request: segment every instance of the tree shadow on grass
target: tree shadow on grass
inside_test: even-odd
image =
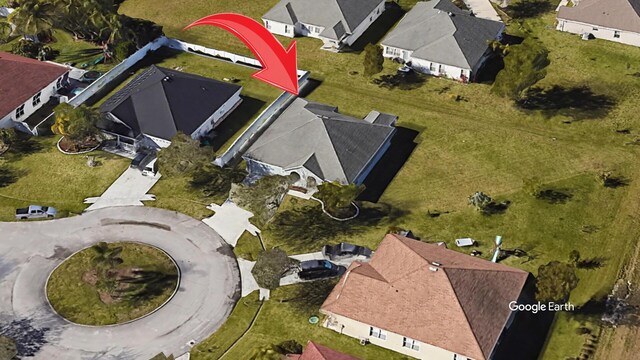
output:
[[[595,94],[588,86],[582,86],[567,88],[557,85],[545,89],[537,87],[529,89],[523,98],[517,101],[516,104],[521,110],[540,111],[547,117],[558,115],[570,117],[576,120],[604,118],[615,107],[616,103],[612,97],[602,94]]]
[[[389,30],[404,16],[405,12],[396,2],[387,2],[385,11],[380,16],[350,47],[350,48],[344,52],[352,52],[359,53],[363,51],[366,45],[371,43],[376,44],[380,42],[387,32]]]
[[[123,278],[118,280],[119,282],[129,284],[129,287],[120,293],[119,295],[125,298],[132,303],[137,303],[150,300],[161,295],[171,288],[176,286],[178,278],[178,274],[170,274],[159,271],[137,270],[133,272],[132,276]]]
[[[341,235],[354,235],[371,227],[392,222],[403,215],[403,211],[386,204],[361,203],[360,208],[360,213],[358,217],[352,220],[342,222],[331,219],[322,212],[319,205],[306,205],[295,209],[287,210],[278,213],[268,227],[275,237],[280,241],[295,249],[306,251],[312,248],[320,248],[326,241]]]
[[[604,180],[604,184],[603,185],[608,188],[617,188],[626,186],[629,184],[629,180],[624,177],[620,176],[618,177],[610,177]]]
[[[536,198],[547,202],[550,204],[563,204],[569,201],[573,196],[571,193],[564,191],[552,189],[547,189],[539,191],[535,194]]]
[[[537,17],[554,9],[554,7],[549,0],[519,0],[511,4],[504,9],[505,11],[510,17],[518,19],[525,19]]]
[[[300,313],[308,316],[315,315],[324,301],[337,283],[339,278],[333,278],[309,282],[305,282],[297,285],[293,293],[291,298],[281,300],[280,302],[286,302],[290,304],[293,309]]]
[[[606,259],[603,257],[595,257],[591,258],[579,260],[576,264],[576,267],[579,269],[594,270],[603,267]]]
[[[382,88],[390,89],[411,90],[419,88],[424,85],[427,81],[427,76],[416,71],[411,71],[410,73],[406,74],[400,72],[393,74],[383,75],[376,79],[372,80],[372,82]]]
[[[17,181],[19,177],[17,172],[8,166],[0,165],[0,188],[6,187],[7,186]]]

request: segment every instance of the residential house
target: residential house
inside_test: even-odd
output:
[[[478,71],[491,55],[490,42],[501,38],[505,25],[501,22],[476,17],[466,11],[461,10],[449,0],[434,0],[426,2],[418,2],[401,20],[397,25],[382,41],[384,57],[398,59],[411,65],[414,69],[427,74],[455,79],[466,82],[473,81]]]
[[[351,46],[385,10],[385,0],[281,0],[262,17],[265,27],[274,34],[290,37],[305,36],[321,39],[324,43],[323,49],[338,50],[346,45]]]
[[[339,352],[328,347],[317,344],[309,340],[302,354],[290,354],[284,357],[285,360],[360,360],[359,358]]]
[[[519,302],[526,298],[525,284],[530,282],[530,274],[524,271],[457,252],[440,245],[427,243],[393,234],[388,234],[368,263],[354,262],[342,277],[322,305],[320,312],[328,316],[323,325],[338,332],[418,359],[439,360],[482,360],[495,358],[501,338],[508,332],[516,313],[510,310],[509,302]]]
[[[557,30],[568,32],[581,35],[585,38],[591,37],[613,41],[636,46],[640,46],[640,0],[573,0],[573,6],[561,6],[558,11],[557,18]]]
[[[140,148],[158,149],[168,147],[172,139],[178,132],[182,132],[196,139],[203,137],[222,122],[242,101],[240,95],[242,87],[196,75],[154,66],[153,65],[144,71],[101,105],[100,110],[104,115],[105,120],[98,125],[103,131],[115,137],[121,146],[135,152]]]
[[[396,116],[373,111],[363,120],[339,114],[337,107],[311,102],[298,97],[273,121],[265,131],[251,146],[243,157],[246,161],[249,172],[255,175],[287,175],[294,174],[299,177],[299,185],[311,188],[324,181],[336,181],[342,184],[361,184],[371,170],[388,148],[395,131]]]
[[[55,98],[59,89],[64,86],[68,78],[69,67],[51,62],[46,62],[20,56],[5,52],[0,52],[0,128],[15,127],[21,131],[32,132],[41,123],[41,117],[37,117],[37,123],[32,121],[31,116],[44,106],[51,101],[56,102]]]

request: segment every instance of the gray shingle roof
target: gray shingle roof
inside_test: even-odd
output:
[[[352,183],[369,163],[380,148],[395,132],[395,128],[385,124],[373,124],[338,113],[336,107],[310,102],[299,97],[278,117],[248,150],[245,157],[286,169],[303,167],[325,180]]]
[[[418,2],[414,7],[382,41],[382,45],[413,51],[412,57],[467,69],[472,69],[482,57],[488,48],[488,41],[495,39],[505,26],[500,22],[475,17],[457,7],[448,0],[434,0],[427,2]]]
[[[199,76],[158,67],[153,65],[135,78],[100,106],[100,112],[105,113],[111,113],[123,122],[131,129],[131,133],[125,135],[136,137],[141,133],[169,140],[179,131],[190,135],[197,129],[242,87]]]
[[[321,34],[322,36],[336,40],[340,40],[344,34],[353,32],[381,2],[381,0],[282,0],[267,12],[263,17],[264,19],[292,25],[298,22],[324,27],[325,29]]]

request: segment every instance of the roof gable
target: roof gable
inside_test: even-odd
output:
[[[507,305],[509,301],[517,300],[529,275],[527,272],[473,257],[433,244],[429,244],[396,235],[387,235],[368,264],[353,264],[338,283],[321,307],[322,311],[337,314],[475,359],[485,359],[489,357],[511,313]]]
[[[179,131],[190,135],[200,127],[203,123],[240,90],[240,86],[225,83],[200,76],[157,67],[154,65],[149,68],[132,80],[124,87],[101,105],[100,110],[104,113],[111,113],[133,130],[136,136],[141,133],[169,140]]]
[[[563,6],[558,10],[557,18],[562,19],[577,21],[589,24],[596,25],[633,32],[640,33],[640,0],[582,0],[572,7]]]
[[[0,119],[8,114],[69,71],[65,66],[24,57],[5,52],[0,52],[0,100]]]
[[[504,26],[501,22],[478,18],[458,8],[448,0],[418,2],[402,19],[398,24],[385,38],[382,42],[383,45],[414,51],[412,57],[464,68],[472,69],[482,57],[488,48],[488,41],[495,39]]]
[[[338,181],[342,183],[350,183],[354,181],[378,150],[395,131],[393,127],[387,125],[373,124],[337,113],[337,108],[327,105],[309,102],[298,97],[277,118],[253,144],[246,153],[246,157],[288,170],[303,167],[328,181]]]

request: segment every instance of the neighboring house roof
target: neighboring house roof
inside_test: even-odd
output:
[[[340,40],[345,34],[353,32],[383,0],[282,0],[263,16],[263,19],[293,25],[299,22],[324,27],[324,31],[320,35],[324,37],[336,40]]]
[[[485,53],[488,47],[488,42],[495,39],[505,27],[503,23],[472,16],[469,12],[461,10],[448,0],[433,0],[428,2],[418,2],[403,18],[398,24],[384,39],[382,45],[413,51],[412,57],[472,70]]]
[[[640,33],[640,0],[582,0],[572,7],[561,6],[556,17],[560,19],[575,21],[584,23],[633,32]]]
[[[290,360],[360,360],[359,358],[339,352],[328,347],[317,344],[313,342],[309,341],[303,353],[299,355],[297,354],[293,354],[287,355],[285,359]]]
[[[31,98],[47,86],[69,71],[67,67],[53,63],[45,62],[0,51],[0,119]]]
[[[164,139],[170,140],[178,131],[190,135],[194,132],[223,105],[239,91],[241,87],[200,76],[158,67],[153,65],[132,80],[125,86],[100,106],[100,111],[104,113],[111,113],[126,125],[130,134],[122,134],[136,138],[140,133]],[[115,130],[107,129],[119,133],[128,130],[121,127]]]
[[[352,183],[369,163],[379,150],[394,133],[396,129],[388,124],[373,123],[340,114],[336,107],[307,101],[298,97],[267,129],[248,150],[245,157],[279,167],[286,170],[304,167],[322,179],[344,183]],[[389,115],[385,114],[377,118],[385,119]]]
[[[435,244],[426,243],[397,235],[389,234],[384,239],[369,263],[354,262],[348,269],[321,307],[322,311],[339,315],[471,358],[481,360],[489,358],[511,313],[508,306],[509,302],[518,300],[529,275],[527,272],[460,253]]]
[[[11,13],[15,11],[13,8],[5,7],[0,7],[0,17],[8,17]]]

